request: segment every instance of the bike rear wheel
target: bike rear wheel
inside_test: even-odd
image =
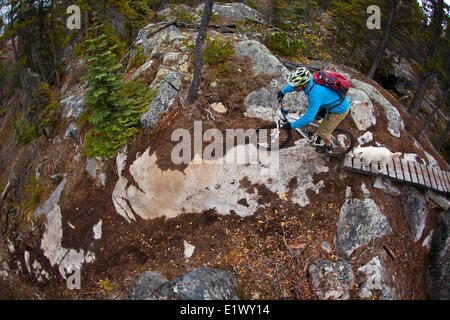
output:
[[[351,151],[354,147],[356,140],[351,133],[345,130],[341,129],[336,129],[332,132],[331,139],[333,144],[333,148],[323,154],[338,157],[343,156]]]
[[[291,131],[286,129],[285,127],[277,128],[277,125],[274,123],[269,125],[263,126],[256,130],[256,137],[255,141],[257,148],[269,151],[273,150],[277,150],[287,146],[292,139],[292,135]]]

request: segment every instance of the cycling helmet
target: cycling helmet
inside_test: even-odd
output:
[[[304,67],[299,67],[292,72],[289,78],[288,85],[292,86],[293,87],[297,87],[306,84],[311,78],[311,74],[309,70]]]

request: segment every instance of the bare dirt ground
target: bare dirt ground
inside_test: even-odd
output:
[[[260,202],[266,204],[266,209],[260,209],[253,216],[242,218],[234,213],[209,211],[184,214],[175,218],[140,219],[130,224],[116,213],[110,196],[118,177],[114,158],[105,161],[107,179],[106,186],[99,188],[85,170],[86,160],[84,154],[77,165],[72,164],[68,169],[64,160],[73,157],[75,150],[72,141],[64,141],[59,148],[49,149],[48,162],[43,169],[47,180],[50,172],[67,170],[67,183],[60,199],[63,230],[63,247],[95,252],[96,261],[83,265],[81,272],[81,290],[68,290],[56,267],[51,267],[41,252],[38,241],[26,248],[57,279],[40,285],[35,278],[26,274],[16,277],[15,282],[4,282],[4,298],[51,299],[123,299],[140,273],[150,270],[159,271],[169,280],[197,267],[206,266],[232,271],[238,282],[238,294],[241,299],[318,299],[309,286],[307,269],[310,264],[318,259],[340,260],[334,250],[328,254],[320,245],[326,241],[333,249],[333,239],[336,233],[339,211],[345,200],[345,188],[350,185],[353,197],[362,198],[361,183],[365,183],[373,198],[387,218],[393,233],[358,249],[352,254],[350,262],[354,271],[377,255],[396,280],[389,284],[394,286],[398,299],[425,299],[426,252],[421,243],[432,229],[439,213],[437,209],[430,209],[422,239],[415,243],[406,224],[400,199],[393,198],[372,187],[372,177],[345,172],[341,168],[341,159],[329,159],[330,172],[314,176],[314,184],[323,179],[325,183],[318,194],[308,190],[310,204],[302,208],[290,200],[290,191],[284,198],[269,191],[265,185],[253,185],[245,178],[237,183],[249,193],[259,192]],[[242,116],[243,98],[268,79],[248,76],[251,72],[233,76],[246,77],[247,86],[242,87],[224,82],[212,93],[209,86],[214,78],[212,69],[206,72],[199,100],[189,108],[178,102],[166,114],[159,127],[152,133],[142,131],[129,143],[127,167],[133,162],[137,154],[150,147],[158,157],[158,165],[162,170],[173,169],[183,171],[184,166],[175,166],[170,160],[170,153],[175,143],[170,140],[173,128],[192,129],[194,120],[203,120],[203,130],[214,127],[222,131],[228,128],[257,128],[264,124],[261,120]],[[388,145],[392,150],[417,153],[426,158],[414,144],[409,133],[403,132],[400,139],[393,138],[383,125],[386,121],[380,107],[376,105],[377,126],[370,129],[378,142]],[[205,108],[214,101],[221,101],[230,107],[227,114],[211,122]],[[196,246],[195,252],[188,262],[184,257],[183,239]],[[101,239],[93,241],[93,227],[99,220],[103,221]],[[360,135],[347,118],[340,126],[352,132],[356,138]],[[351,290],[351,299],[357,299],[358,284]],[[18,248],[15,259],[23,260],[23,248]],[[289,183],[293,190],[298,182],[293,179]],[[237,65],[245,66],[246,61],[234,60]],[[435,152],[422,143],[425,149],[434,156]],[[69,221],[76,229],[68,227]],[[41,204],[47,198],[43,194]]]

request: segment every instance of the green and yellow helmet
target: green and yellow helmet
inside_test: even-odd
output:
[[[304,67],[299,67],[292,72],[289,78],[288,85],[292,86],[293,87],[297,87],[305,84],[308,83],[311,78],[311,74],[309,70]]]

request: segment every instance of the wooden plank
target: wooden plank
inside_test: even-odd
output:
[[[430,179],[431,184],[431,188],[433,189],[437,189],[437,184],[432,171],[430,167],[427,166],[426,168]]]
[[[416,172],[414,167],[414,163],[409,161],[406,161],[406,162],[408,165],[411,178],[412,182],[417,184],[418,182],[418,180]]]
[[[443,191],[446,192],[447,192],[447,187],[446,182],[444,178],[441,170],[440,169],[436,169],[437,173],[437,174],[439,177],[442,184]]]
[[[444,182],[446,190],[446,192],[450,192],[450,184],[447,178],[446,172],[442,170],[440,170],[440,173],[442,177],[442,179]]]
[[[347,154],[344,160],[344,167],[349,168],[353,168],[352,162],[352,158],[351,156]]]
[[[420,165],[421,164],[415,163],[414,164],[416,170],[418,181],[418,183],[425,186],[425,183],[422,171]]]
[[[448,179],[447,172],[443,170],[442,169],[442,174],[446,183],[447,187],[447,192],[450,192],[450,180]]]
[[[421,164],[420,166],[425,182],[425,186],[429,188],[431,188],[432,187],[429,175],[427,171],[427,170],[426,166]]]
[[[370,173],[371,171],[370,163],[369,166],[364,165],[363,161],[361,165],[362,167],[361,169],[366,172]]]
[[[379,162],[379,166],[380,170],[379,173],[383,175],[388,176],[387,165],[387,164],[383,166],[382,166],[381,162]]]
[[[388,162],[387,168],[388,166],[388,173],[389,177],[393,178],[397,178],[395,171],[394,162],[392,159]]]
[[[448,179],[448,180],[450,184],[450,172],[448,171],[446,171],[446,175]]]
[[[371,164],[370,162],[370,166],[371,172],[372,174],[377,175],[379,174],[379,169],[378,171],[379,163],[377,162],[372,162]]]
[[[360,159],[358,158],[353,158],[353,168],[356,169],[361,170],[362,168],[362,163]]]
[[[407,181],[408,182],[412,182],[412,180],[409,172],[408,165],[407,161],[400,159],[401,165],[403,172],[403,180]]]
[[[436,169],[434,168],[432,168],[434,174],[437,182],[438,184],[438,190],[440,191],[444,191],[444,190],[442,186],[442,181],[441,183],[440,178],[438,174]]]
[[[439,191],[446,192],[446,190],[443,180],[442,182],[442,178],[440,174],[439,173],[440,170],[435,168],[433,168],[434,171],[438,181],[439,181],[440,187]]]
[[[395,170],[397,178],[397,179],[402,180],[404,180],[404,177],[402,168],[400,160],[397,158],[393,158]]]

